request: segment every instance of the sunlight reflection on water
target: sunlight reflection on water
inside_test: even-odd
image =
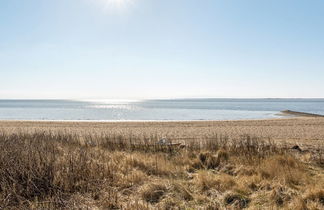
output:
[[[109,121],[132,120],[226,120],[249,119],[279,118],[284,117],[277,115],[280,111],[289,109],[290,110],[315,113],[320,114],[324,114],[324,99],[172,99],[168,100],[82,100],[78,101],[74,100],[0,100],[0,119],[7,120],[98,120]]]

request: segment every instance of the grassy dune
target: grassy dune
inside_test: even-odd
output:
[[[91,130],[83,124],[67,127],[59,123],[55,124],[28,122],[3,122],[0,135],[0,209],[144,209],[243,209],[324,209],[324,148],[320,146],[313,150],[302,151],[292,150],[289,144],[284,144],[276,138],[267,138],[249,134],[233,135],[217,134],[211,131],[201,135],[200,125],[209,126],[205,124],[187,124],[183,122],[179,126],[190,126],[179,134],[184,138],[166,132],[176,128],[176,123],[152,124],[150,128],[145,128],[144,124],[125,124],[131,126],[94,124]],[[162,136],[167,136],[177,142],[182,142],[186,146],[175,146],[157,145],[155,141]],[[181,135],[196,127],[197,135]],[[129,128],[128,132],[117,132],[117,126],[121,130]],[[111,130],[105,131],[101,126],[111,126]],[[141,126],[145,130],[141,133],[137,131]],[[244,125],[250,125],[256,122],[250,121]],[[228,122],[235,126],[237,122]],[[16,123],[16,127],[9,127]],[[146,129],[153,129],[150,133]],[[160,132],[151,132],[160,129]]]

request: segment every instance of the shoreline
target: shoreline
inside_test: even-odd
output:
[[[172,122],[214,122],[241,121],[249,121],[254,120],[252,121],[274,120],[290,119],[303,118],[324,118],[324,115],[317,114],[304,112],[300,112],[289,110],[283,110],[273,115],[273,117],[261,118],[257,118],[235,119],[229,119],[209,120],[203,119],[181,120],[89,120],[67,120],[45,119],[44,120],[40,119],[0,119],[0,122],[63,122],[61,123],[68,122],[79,122],[100,123],[121,123],[132,122],[136,123],[137,122],[141,123],[146,122],[167,122],[165,123]]]
[[[132,123],[154,122],[161,123],[166,122],[164,123],[177,122],[219,122],[240,121],[254,121],[275,120],[281,120],[299,118],[303,117],[308,118],[310,118],[306,116],[288,115],[281,115],[279,114],[277,115],[282,117],[266,118],[261,118],[241,119],[230,119],[210,120],[203,120],[205,119],[199,120],[148,120],[37,120],[33,119],[33,120],[19,119],[15,120],[13,119],[0,119],[0,123],[3,122],[54,122],[70,123],[68,122],[82,123]]]

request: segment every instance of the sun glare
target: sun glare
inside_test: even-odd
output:
[[[115,10],[113,11],[119,10],[119,11],[127,9],[133,2],[133,0],[97,0],[101,3],[105,10]]]

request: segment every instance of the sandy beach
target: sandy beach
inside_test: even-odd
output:
[[[144,121],[140,122],[80,122],[76,121],[72,122],[48,121],[0,121],[0,130],[4,132],[32,132],[41,131],[62,132],[83,135],[95,135],[108,134],[129,136],[130,135],[140,137],[144,136],[158,138],[165,137],[174,140],[180,140],[185,141],[191,139],[200,139],[216,135],[221,135],[226,136],[232,139],[236,139],[243,135],[248,135],[262,139],[269,139],[277,143],[282,143],[297,144],[305,148],[324,148],[324,118],[304,117],[295,117],[297,118],[281,119],[251,120],[217,121],[181,121],[165,122],[161,121],[151,122]]]

